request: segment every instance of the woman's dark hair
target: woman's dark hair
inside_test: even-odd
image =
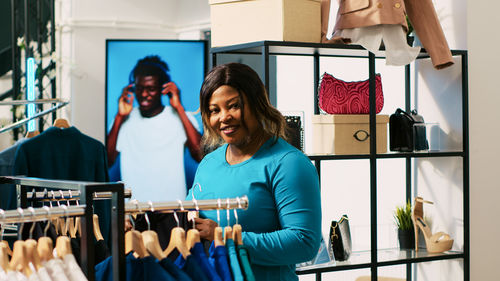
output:
[[[157,76],[159,80],[160,85],[171,81],[169,73],[169,68],[166,62],[163,61],[159,56],[155,55],[150,55],[152,56],[147,56],[139,60],[131,72],[129,78],[129,83],[132,84],[138,76]]]
[[[248,106],[251,112],[259,122],[264,133],[273,137],[276,139],[280,137],[285,138],[285,128],[286,124],[283,115],[275,108],[271,105],[264,85],[257,74],[253,69],[246,65],[238,63],[229,63],[214,67],[206,76],[200,92],[200,107],[202,115],[203,124],[205,132],[202,139],[202,145],[205,151],[211,151],[224,143],[219,134],[212,130],[209,124],[210,113],[209,108],[210,100],[214,92],[220,87],[225,85],[230,86],[238,91],[240,97],[240,101],[243,103],[243,95],[249,104],[242,104],[241,111],[244,112],[244,107]],[[242,114],[242,123],[245,125],[243,113]]]

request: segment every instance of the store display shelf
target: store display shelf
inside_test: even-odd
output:
[[[355,57],[364,58],[368,58],[368,51],[359,45],[351,44],[328,44],[318,43],[271,41],[258,41],[254,42],[221,47],[212,48],[210,52],[215,53],[261,55],[265,47],[268,51],[269,55],[284,55],[305,56],[318,55],[326,57],[347,57],[351,58]],[[423,47],[418,58],[428,58],[429,56]],[[462,55],[467,51],[459,50],[452,50],[452,55]],[[384,53],[380,56],[376,56],[376,58],[385,58]]]
[[[442,157],[463,157],[464,153],[459,151],[437,152],[432,151],[430,152],[409,152],[405,153],[391,152],[383,154],[376,154],[375,158],[403,158],[412,157],[419,158]],[[370,159],[370,154],[346,155],[322,154],[308,154],[308,157],[312,160],[342,160],[365,159]]]
[[[416,252],[412,250],[384,249],[377,252],[378,259],[377,266],[387,266],[407,264],[424,262],[464,258],[464,253],[457,251],[449,251],[442,253],[429,253],[423,249]],[[366,268],[370,268],[372,265],[370,261],[371,257],[371,251],[361,251],[357,252],[353,252],[348,261],[340,261],[301,267],[296,269],[296,273],[299,275],[315,273],[329,272],[346,270],[350,270]]]

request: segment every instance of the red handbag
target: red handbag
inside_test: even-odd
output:
[[[319,93],[319,107],[328,114],[369,114],[369,80],[362,81],[346,82],[336,78],[325,72],[322,77]],[[380,74],[376,74],[375,78],[376,90],[376,113],[378,114],[382,110],[384,102]]]

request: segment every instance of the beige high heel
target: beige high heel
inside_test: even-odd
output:
[[[451,237],[448,234],[443,232],[439,232],[432,234],[429,226],[424,222],[423,217],[423,203],[433,204],[433,202],[424,200],[422,197],[416,197],[412,214],[412,220],[414,225],[415,235],[415,251],[418,251],[418,230],[420,229],[423,233],[427,250],[427,252],[432,253],[439,253],[450,250],[453,244],[454,240],[449,238]]]

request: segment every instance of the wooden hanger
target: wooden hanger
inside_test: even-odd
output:
[[[150,227],[151,229],[150,221],[147,213],[145,213],[145,218],[148,226],[148,230],[142,232],[142,236],[144,245],[147,251],[153,255],[156,259],[161,260],[165,258],[166,257],[163,253],[163,251],[159,242],[158,236],[156,232],[151,230]],[[154,212],[153,203],[149,200],[150,210],[152,212]]]
[[[192,249],[196,243],[201,242],[200,235],[199,231],[196,229],[195,220],[198,217],[199,213],[198,211],[190,211],[192,212],[188,212],[188,220],[191,220],[193,223],[193,228],[187,231],[186,244],[188,248],[188,249]],[[197,202],[194,198],[193,200],[194,202],[197,210],[199,209],[197,203]]]
[[[235,243],[235,245],[243,245],[242,236],[242,227],[240,224],[236,224],[234,225],[233,226],[233,239]]]
[[[76,233],[75,218],[69,218],[68,221],[68,230],[70,238],[76,238]]]
[[[99,223],[99,219],[97,214],[94,214],[93,217],[93,225],[94,235],[97,241],[104,240],[104,239],[101,232]]]
[[[214,244],[216,247],[219,246],[225,245],[224,243],[223,236],[223,232],[222,227],[218,226],[214,229]]]
[[[185,230],[184,229],[180,227],[179,220],[176,212],[174,210],[174,217],[177,223],[177,227],[175,227],[171,230],[171,234],[169,243],[167,247],[164,252],[163,252],[165,256],[167,256],[175,249],[177,249],[184,258],[185,258],[191,254],[187,245],[186,242]],[[180,200],[178,200],[179,203],[182,211],[184,211],[184,209]]]
[[[186,242],[188,249],[192,249],[196,243],[197,243],[201,242],[200,235],[199,231],[196,229],[189,229],[187,233]]]
[[[0,245],[4,245],[2,246],[5,247],[5,251],[7,251],[7,253],[9,256],[13,256],[11,255],[13,254],[7,241],[2,240],[1,242],[0,240]]]
[[[183,228],[179,227],[175,227],[171,230],[171,234],[169,243],[167,247],[164,252],[163,252],[165,256],[167,256],[175,249],[177,249],[182,255],[185,258],[191,254],[186,244],[185,231]]]
[[[31,138],[39,135],[41,133],[37,130],[29,132],[27,132],[27,134],[25,136],[26,139]]]
[[[27,276],[30,276],[32,272],[28,265],[28,263],[25,242],[20,240],[19,240],[14,243],[13,252],[12,258],[9,264],[10,271],[11,270],[15,270],[21,272]]]
[[[29,239],[25,241],[26,253],[28,262],[31,262],[37,271],[42,265],[41,264],[41,263],[39,255],[37,249],[37,241],[33,239]]]
[[[166,257],[163,252],[163,251],[159,242],[158,236],[156,232],[151,230],[147,230],[142,232],[142,237],[144,245],[146,250],[153,255],[156,259],[161,260],[165,258]]]
[[[127,254],[133,251],[135,256],[136,254],[139,258],[143,258],[149,256],[149,254],[145,247],[143,240],[142,235],[138,230],[132,229],[125,234],[125,253]]]
[[[81,219],[80,217],[76,217],[75,222],[75,237],[77,233],[80,237],[81,235]]]
[[[5,244],[1,243],[0,246],[0,267],[5,271],[9,270],[9,256],[7,248]]]
[[[236,246],[237,245],[243,245],[242,236],[242,227],[238,222],[238,217],[237,210],[235,209],[233,209],[236,222],[233,226],[233,240]],[[242,208],[241,204],[240,199],[238,196],[236,199],[238,204],[238,208]]]
[[[42,262],[46,262],[53,258],[53,242],[51,238],[47,237],[47,233],[52,221],[50,213],[50,208],[46,206],[42,207],[47,210],[47,219],[48,217],[47,223],[44,230],[44,236],[38,239],[37,248],[38,255],[40,259]]]
[[[40,237],[38,240],[37,246],[37,250],[39,257],[43,263],[50,260],[53,258],[53,242],[51,238],[47,237]]]
[[[55,120],[53,124],[54,127],[63,128],[69,128],[70,126],[69,122],[65,119],[63,118],[59,118]]]
[[[32,263],[36,270],[38,270],[41,266],[41,264],[37,249],[37,241],[34,239],[32,239],[33,235],[33,232],[35,228],[36,224],[35,220],[33,219],[33,220],[29,233],[29,239],[25,241],[26,254],[26,258],[28,263]],[[28,208],[32,214],[33,218],[34,218],[34,217],[35,211],[33,207]]]
[[[233,239],[233,234],[232,227],[230,226],[226,226],[224,229],[224,244],[226,244],[227,239]]]
[[[69,237],[67,236],[59,236],[56,240],[56,247],[57,256],[62,259],[65,256],[69,254],[72,254],[71,243],[71,241]]]

